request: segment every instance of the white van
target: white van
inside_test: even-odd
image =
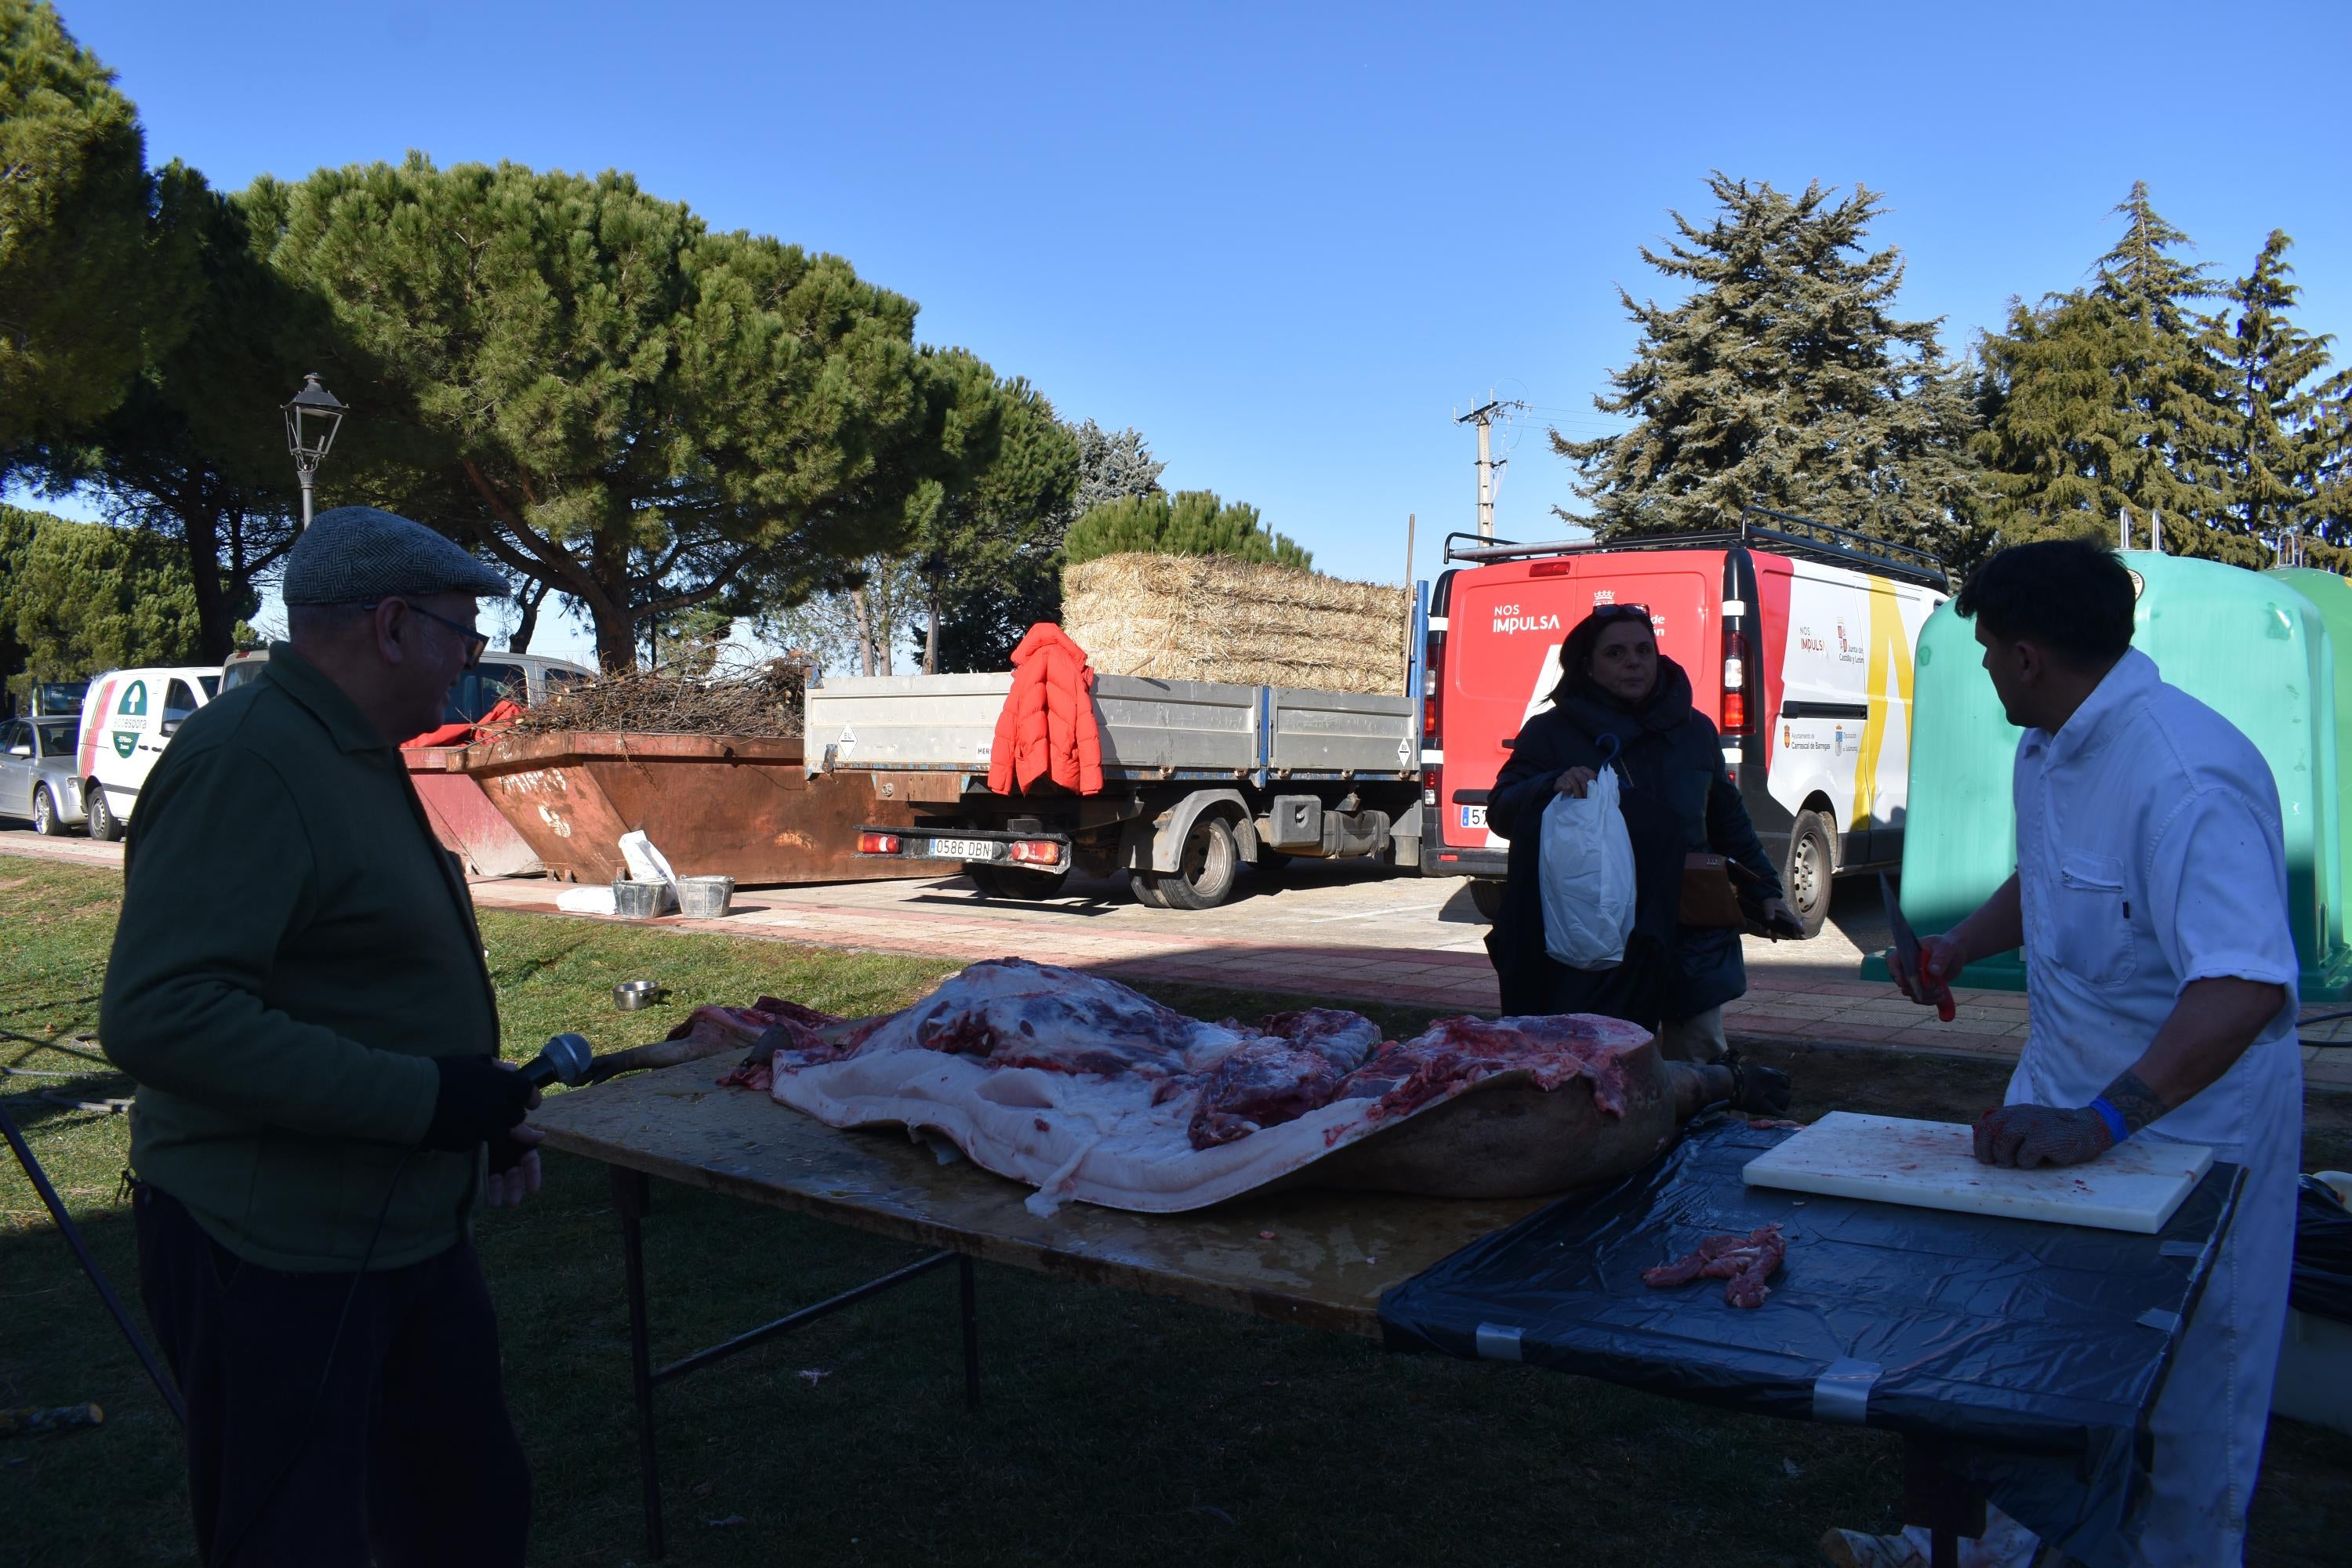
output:
[[[218,695],[221,670],[216,667],[163,667],[114,670],[93,679],[82,708],[77,766],[88,808],[88,832],[94,840],[119,839],[134,808],[136,796],[173,733],[190,715]]]

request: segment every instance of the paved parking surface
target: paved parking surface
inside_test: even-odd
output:
[[[931,955],[968,962],[1012,954],[1118,975],[1315,995],[1339,1003],[1370,1001],[1493,1012],[1496,990],[1465,879],[1423,879],[1354,863],[1297,861],[1276,877],[1250,878],[1227,907],[1204,912],[1150,909],[1135,903],[1120,883],[1074,879],[1061,897],[1034,903],[983,899],[961,877],[744,890],[723,920],[647,922],[771,940]],[[1824,931],[1811,942],[1746,942],[1750,991],[1725,1011],[1730,1037],[1814,1041],[2013,1058],[2026,1035],[2027,1003],[2021,994],[1960,989],[1956,1020],[1943,1025],[1884,983],[1860,979],[1861,960],[1889,942],[1874,878],[1842,882]],[[553,915],[561,885],[541,879],[478,879],[472,886],[477,905]],[[0,853],[119,865],[120,846],[0,831]],[[2352,1087],[2352,1051],[2305,1047],[2305,1073],[2314,1086]],[[2352,1039],[2350,1021],[2306,1026],[2308,1040]]]

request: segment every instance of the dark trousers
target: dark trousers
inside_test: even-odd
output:
[[[243,1261],[214,1241],[175,1198],[142,1183],[133,1196],[142,1300],[186,1402],[188,1470],[199,1559],[210,1568],[303,1564],[303,1568],[514,1565],[523,1563],[530,1508],[530,1474],[503,1398],[495,1317],[476,1253],[466,1242],[424,1262],[367,1273],[353,1294],[352,1273],[289,1273]],[[351,1310],[329,1370],[328,1353],[348,1295]]]

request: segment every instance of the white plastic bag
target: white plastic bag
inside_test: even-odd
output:
[[[1635,878],[1633,847],[1620,808],[1620,787],[1614,770],[1603,768],[1580,799],[1556,794],[1545,808],[1541,825],[1540,875],[1547,951],[1554,960],[1573,968],[1589,971],[1611,968],[1621,963],[1635,916]]]

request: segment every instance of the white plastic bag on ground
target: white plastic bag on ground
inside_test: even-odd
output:
[[[1601,970],[1621,963],[1635,915],[1635,879],[1633,848],[1620,807],[1620,786],[1614,770],[1603,768],[1580,799],[1556,794],[1545,808],[1541,824],[1540,887],[1548,952],[1555,961],[1580,970]]]
[[[610,885],[579,887],[567,889],[558,894],[556,902],[559,909],[567,912],[608,915],[614,914],[616,908],[615,894]]]

